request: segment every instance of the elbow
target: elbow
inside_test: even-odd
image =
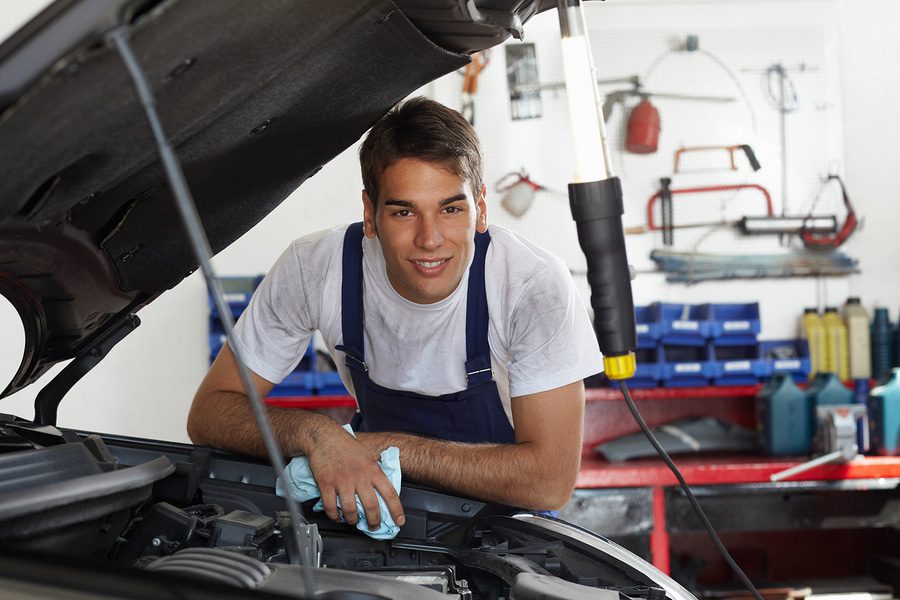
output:
[[[547,483],[539,488],[531,490],[527,499],[521,503],[520,508],[536,511],[555,511],[564,507],[571,498],[575,486],[569,486],[555,485]]]
[[[574,477],[569,481],[561,481],[552,486],[547,491],[544,502],[546,506],[540,507],[540,510],[558,510],[564,507],[570,500],[575,487],[575,479]]]
[[[206,443],[201,427],[199,424],[197,419],[193,417],[193,412],[189,417],[187,423],[187,434],[192,443],[196,445],[205,445]]]
[[[542,482],[540,489],[534,490],[532,506],[526,507],[533,510],[559,510],[569,502],[575,488],[578,471],[578,463],[573,468],[559,469],[543,469],[541,475],[534,480]]]
[[[196,420],[189,417],[187,424],[187,434],[192,443],[196,445],[207,445],[201,429]]]
[[[203,418],[201,406],[202,400],[196,396],[189,412],[186,427],[188,436],[194,445],[210,445],[211,443],[207,434],[207,420]]]

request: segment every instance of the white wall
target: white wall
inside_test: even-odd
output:
[[[893,321],[897,320],[900,301],[900,182],[896,175],[900,161],[900,116],[895,111],[900,104],[900,80],[897,63],[900,58],[900,39],[896,34],[900,21],[900,3],[893,0],[844,0],[838,4],[842,46],[841,57],[847,183],[864,221],[861,233],[847,242],[847,251],[859,259],[864,271],[850,280],[851,292],[864,297],[870,308],[874,303],[889,307]]]
[[[734,103],[717,104],[653,97],[663,119],[658,152],[648,155],[627,154],[622,149],[627,113],[617,106],[607,123],[615,173],[623,179],[626,226],[644,225],[646,200],[656,191],[659,177],[671,175],[673,151],[679,147],[750,143],[764,168],[753,174],[739,155],[737,172],[711,167],[724,164],[721,155],[704,155],[703,171],[673,175],[673,189],[722,184],[761,183],[772,192],[776,213],[784,203],[789,214],[802,214],[819,187],[819,177],[832,168],[844,171],[841,127],[838,35],[835,2],[816,0],[765,2],[625,1],[585,4],[597,75],[602,79],[641,75],[647,91],[735,97]],[[487,154],[486,178],[489,185],[508,172],[524,166],[538,182],[563,191],[573,169],[565,92],[542,92],[543,117],[529,121],[509,120],[503,49],[491,53],[492,62],[479,85],[476,123]],[[848,279],[816,281],[799,279],[715,282],[691,286],[667,285],[648,254],[661,245],[661,234],[628,237],[629,259],[641,273],[633,285],[636,304],[646,304],[658,300],[681,302],[746,302],[760,299],[764,338],[794,337],[796,315],[806,306],[841,303],[847,295]],[[583,271],[584,263],[565,204],[555,196],[541,192],[532,209],[519,219],[494,209],[493,221],[515,228],[562,256],[574,271]],[[814,64],[814,70],[804,74],[794,73],[801,108],[788,117],[789,195],[781,195],[778,115],[766,97],[762,70],[775,62]],[[762,195],[743,193],[739,197],[729,193],[677,196],[674,205],[677,224],[737,218],[746,214],[762,214]],[[677,230],[675,249],[726,253],[785,253],[775,237],[751,239],[737,235],[732,228]],[[531,20],[525,40],[536,44],[541,82],[562,80],[557,17],[550,11]],[[439,98],[448,103],[457,103],[458,81],[446,78],[437,83]],[[668,52],[688,34],[699,34],[701,53]],[[629,87],[620,83],[601,87],[604,93]],[[725,65],[742,87],[738,87],[715,59]],[[629,111],[639,100],[631,97],[625,107]],[[822,211],[833,209],[826,200],[818,208]],[[581,276],[583,294],[587,295],[587,284]]]
[[[620,22],[622,27],[684,26],[687,34],[690,28],[719,23],[726,18],[775,26],[808,21],[833,23],[838,43],[845,179],[859,213],[865,218],[865,229],[844,246],[847,253],[861,260],[862,274],[824,285],[827,302],[840,303],[848,292],[862,296],[869,307],[876,301],[889,306],[895,320],[900,299],[900,240],[900,184],[892,175],[899,161],[900,120],[890,111],[900,104],[900,82],[895,77],[895,61],[900,55],[900,41],[892,34],[900,28],[900,4],[894,0],[813,0],[727,1],[611,0],[587,5],[592,24],[601,12],[607,27]],[[174,440],[186,440],[184,422],[193,393],[207,367],[206,302],[205,288],[196,273],[139,314],[144,324],[117,347],[107,359],[73,389],[60,409],[60,425]],[[217,257],[215,264],[222,275],[264,272],[292,238],[360,216],[360,181],[354,147],[335,159],[260,224]],[[794,319],[801,306],[816,303],[818,291],[815,281],[757,281],[700,285],[689,288],[664,284],[661,277],[649,274],[635,281],[635,295],[639,303],[661,298],[692,302],[760,299],[766,337],[793,337]],[[575,233],[565,203],[550,200],[534,206],[521,223],[501,214],[497,197],[490,198],[491,220],[519,228],[540,244],[567,252]],[[16,329],[0,307],[0,376],[18,364]],[[31,417],[34,396],[59,366],[38,383],[4,401],[0,410]],[[0,0],[0,37],[37,6],[10,0]],[[425,91],[454,105],[459,76],[453,74]],[[511,138],[492,151],[491,156],[521,152],[522,139]],[[487,164],[489,186],[495,177],[522,164],[499,164]],[[560,149],[545,147],[528,165],[540,165],[542,157],[550,161]],[[543,14],[534,29],[555,27],[555,19]],[[498,91],[483,87],[479,92],[485,98]],[[626,222],[636,220],[630,207]]]

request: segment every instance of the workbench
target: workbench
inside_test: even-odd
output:
[[[778,484],[770,483],[770,475],[805,461],[807,457],[774,458],[756,455],[707,455],[700,457],[673,457],[719,534],[747,546],[750,539],[765,531],[779,542],[767,544],[773,557],[752,557],[751,561],[785,562],[791,551],[773,545],[790,545],[801,536],[796,532],[859,540],[884,537],[877,529],[900,539],[892,529],[900,525],[900,457],[864,457],[845,464],[825,464]],[[718,558],[670,469],[657,457],[610,464],[592,450],[598,444],[639,430],[618,389],[598,388],[587,390],[584,454],[574,496],[560,516],[618,541],[647,558],[667,574],[672,572],[674,552]],[[755,396],[760,386],[661,388],[632,390],[632,396],[650,427],[684,417],[715,416],[751,428],[756,428]],[[879,551],[900,552],[900,542],[883,544],[878,541]],[[846,566],[848,570],[863,568],[863,556]],[[816,540],[807,541],[815,553]]]

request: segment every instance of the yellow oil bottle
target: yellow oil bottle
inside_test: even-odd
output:
[[[825,326],[822,318],[816,308],[806,308],[802,317],[801,324],[801,338],[807,340],[809,348],[810,358],[810,369],[809,378],[812,379],[818,372],[827,372],[826,354]]]
[[[849,297],[845,305],[843,314],[847,327],[847,331],[849,355],[849,375],[851,379],[870,379],[872,372],[872,363],[869,316],[866,310],[862,305],[858,297]]]
[[[826,307],[823,319],[825,330],[826,364],[828,372],[835,373],[842,382],[850,378],[850,366],[847,327],[839,315],[836,307]]]

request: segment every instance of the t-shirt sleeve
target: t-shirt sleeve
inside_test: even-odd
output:
[[[295,241],[278,259],[255,292],[247,308],[236,323],[233,339],[250,369],[263,378],[275,384],[280,383],[299,363],[315,330],[308,299],[309,292],[304,284],[300,258]]]
[[[528,280],[512,312],[509,334],[510,338],[510,361],[509,366],[510,396],[514,397],[546,391],[572,383],[603,371],[602,356],[586,309],[562,260],[549,261]]]

